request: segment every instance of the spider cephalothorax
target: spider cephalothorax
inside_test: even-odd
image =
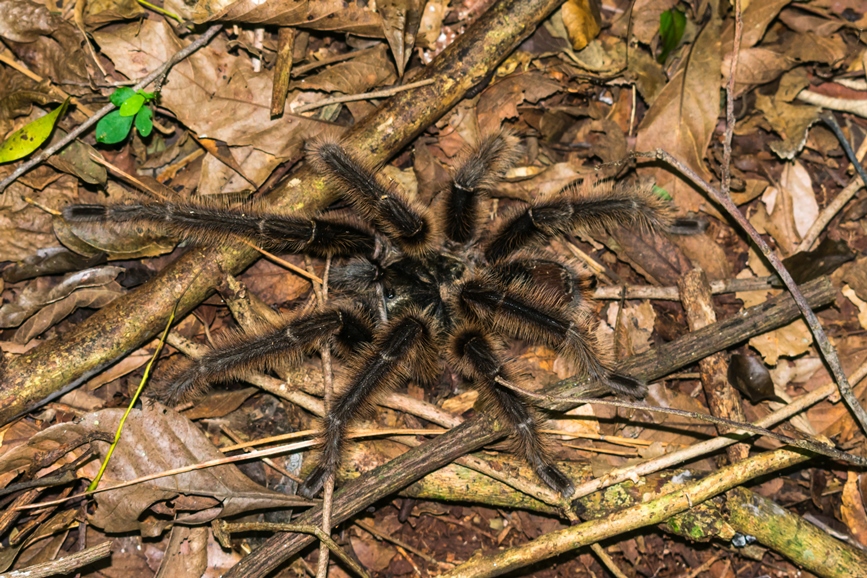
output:
[[[332,280],[341,297],[317,312],[288,319],[281,327],[250,336],[237,336],[163,381],[153,396],[170,403],[196,396],[214,382],[241,378],[251,370],[273,369],[298,362],[301,355],[329,346],[348,364],[348,377],[323,421],[322,451],[318,465],[298,490],[307,497],[315,496],[338,467],[348,425],[364,408],[376,392],[414,380],[425,385],[437,379],[445,361],[478,387],[484,405],[512,429],[516,449],[548,485],[567,496],[573,492],[572,482],[549,459],[539,429],[539,413],[514,385],[520,374],[504,356],[504,337],[547,345],[575,362],[588,378],[616,391],[640,396],[644,384],[611,370],[613,360],[599,347],[582,277],[567,265],[533,250],[557,235],[613,224],[665,229],[669,220],[666,207],[647,187],[627,188],[597,182],[569,188],[557,195],[519,210],[485,233],[480,225],[484,199],[516,158],[517,138],[503,131],[487,137],[463,157],[450,183],[429,208],[417,205],[333,141],[312,146],[310,161],[332,180],[355,214],[279,215],[242,208],[221,210],[190,204],[71,205],[63,213],[72,222],[141,222],[202,242],[239,235],[269,249],[334,258]]]

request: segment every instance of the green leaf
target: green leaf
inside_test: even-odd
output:
[[[135,116],[135,126],[140,136],[145,137],[149,136],[153,127],[152,116],[152,112],[150,108],[144,107],[143,106]]]
[[[684,13],[673,8],[660,14],[660,36],[662,43],[662,50],[657,60],[663,64],[671,52],[677,47],[684,35],[686,20]]]
[[[672,201],[672,197],[667,190],[654,184],[652,188],[652,192],[661,199],[667,201]]]
[[[0,163],[14,161],[22,158],[33,152],[49,138],[57,121],[64,113],[68,107],[69,97],[61,105],[51,112],[33,121],[11,134],[0,146]]]
[[[156,97],[156,93],[143,91],[144,90],[140,90],[136,93],[144,96],[145,100],[145,102],[149,102],[155,99]]]
[[[123,141],[130,132],[133,121],[133,116],[121,116],[120,111],[112,111],[98,122],[96,130],[96,140],[101,143],[108,144],[114,144]]]
[[[121,116],[128,117],[136,115],[143,105],[145,101],[145,97],[139,94],[135,94],[128,99],[124,101],[119,110]]]
[[[123,103],[131,97],[136,94],[136,91],[128,87],[121,87],[114,91],[110,97],[110,101],[116,106],[120,107]]]

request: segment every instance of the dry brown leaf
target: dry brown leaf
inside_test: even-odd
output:
[[[300,154],[304,142],[325,130],[326,124],[302,117],[286,115],[274,119],[270,118],[271,71],[254,72],[248,59],[237,58],[227,53],[223,40],[218,38],[173,68],[161,93],[160,105],[174,112],[181,122],[200,136],[220,140],[232,147],[244,147],[244,150],[233,149],[232,153],[247,177],[260,184],[280,161]],[[117,69],[132,78],[138,78],[157,67],[184,45],[164,21],[147,20],[140,25],[117,26],[105,31],[95,31],[94,36],[102,50],[114,63]],[[202,195],[223,192],[220,179],[209,187],[199,188]],[[250,188],[239,176],[242,187]]]
[[[32,315],[46,305],[60,301],[76,291],[87,288],[102,287],[110,284],[125,270],[121,267],[107,266],[88,269],[64,276],[59,282],[47,279],[36,280],[28,284],[14,300],[0,307],[0,327],[17,327]]]
[[[518,117],[518,105],[524,102],[536,103],[543,99],[563,89],[561,84],[538,72],[526,72],[508,76],[485,90],[479,100],[477,107],[479,126],[483,132],[491,132],[499,128],[503,120]]]
[[[859,323],[863,329],[867,329],[867,302],[861,300],[852,288],[848,285],[844,285],[841,290],[842,294],[850,300],[859,310],[858,317]]]
[[[631,6],[632,30],[632,34],[641,42],[649,46],[658,33],[660,25],[660,17],[662,13],[674,7],[678,4],[677,0],[638,0]]]
[[[598,4],[593,0],[566,0],[561,9],[562,19],[572,45],[573,50],[581,50],[587,46],[591,40],[597,37],[601,29],[601,18]]]
[[[720,98],[720,66],[719,21],[714,19],[709,22],[698,36],[689,55],[650,108],[638,129],[636,147],[640,152],[662,148],[685,163],[708,181],[712,177],[702,162],[717,122]],[[666,168],[642,168],[641,173],[650,174],[655,178],[658,186],[665,188],[680,208],[693,211],[703,210],[713,212],[708,201],[677,174]]]
[[[296,2],[288,3],[281,0],[210,0],[196,3],[194,20],[198,23],[219,21],[224,22],[276,26],[289,26],[324,31],[344,32],[369,37],[383,37],[381,16],[367,7],[362,7],[356,2],[345,2],[341,0],[300,0]]]
[[[189,527],[177,525],[172,528],[164,557],[155,578],[168,578],[184,576],[199,577],[203,575],[208,566],[208,543],[209,529],[205,527]]]
[[[758,92],[756,96],[756,108],[762,111],[765,118],[776,132],[780,134],[784,140],[770,143],[769,147],[783,159],[791,160],[802,150],[807,140],[809,128],[819,120],[820,108],[807,105],[791,104],[776,97],[770,97]]]
[[[750,339],[749,345],[758,351],[768,365],[774,366],[781,356],[794,357],[802,354],[808,351],[813,341],[812,335],[803,320],[798,320],[790,324],[778,329]]]
[[[630,74],[635,80],[636,86],[642,97],[649,106],[653,105],[657,97],[667,82],[667,78],[661,65],[647,51],[637,47],[630,52],[630,57],[628,65],[628,70]]]
[[[353,551],[364,567],[375,572],[382,572],[387,568],[397,552],[393,547],[365,532],[359,537],[351,536],[350,541]]]
[[[859,472],[849,471],[847,474],[847,480],[844,486],[842,494],[842,502],[840,511],[842,519],[848,528],[850,532],[862,546],[867,546],[867,511],[865,511],[864,500],[861,494],[861,485],[859,481]]]
[[[96,494],[96,508],[89,521],[107,532],[141,531],[145,535],[159,535],[167,525],[166,518],[149,519],[148,511],[154,508],[178,523],[203,523],[220,516],[232,516],[252,509],[283,508],[309,504],[307,500],[274,492],[255,484],[233,465],[223,465],[154,480],[117,490]],[[174,411],[159,405],[147,403],[142,410],[133,410],[127,419],[123,432],[99,487],[109,486],[140,477],[224,457],[194,424]],[[44,451],[83,437],[94,431],[113,434],[125,410],[112,408],[87,414],[77,421],[53,426],[34,436],[25,447],[18,448],[0,458],[0,472],[26,465],[37,450]],[[96,447],[103,459],[110,444],[96,441]],[[99,464],[88,464],[83,471],[85,476],[93,476]],[[201,512],[195,509],[213,505]]]
[[[59,207],[75,201],[77,197],[77,185],[74,179],[66,176],[39,191],[35,190],[19,182],[12,183],[0,200],[0,261],[21,261],[33,255],[41,249],[58,245],[52,230],[52,216],[41,209],[26,202],[25,197],[32,198],[44,206]],[[5,165],[0,168],[0,178],[5,177],[13,168],[9,165]]]
[[[0,35],[6,42],[8,47],[25,62],[29,69],[44,78],[49,78],[57,84],[70,84],[77,87],[88,86],[89,81],[79,33],[74,26],[57,15],[51,13],[46,5],[28,0],[0,0]],[[72,90],[80,92],[82,88],[76,88]]]
[[[361,51],[357,57],[350,60],[333,65],[318,73],[307,77],[290,85],[291,89],[313,90],[346,94],[353,94],[362,93],[380,85],[392,82],[395,78],[394,67],[387,52],[387,47],[382,43],[372,49]]]
[[[67,297],[48,304],[22,324],[13,336],[12,340],[17,343],[25,344],[65,318],[80,308],[100,309],[126,292],[119,284],[113,282],[99,288],[89,288],[77,290]]]
[[[377,9],[382,19],[383,32],[397,64],[398,76],[402,77],[407,63],[414,47],[419,28],[424,2],[420,0],[378,0]]]
[[[87,28],[92,30],[110,23],[125,20],[134,20],[142,17],[146,12],[142,6],[134,0],[88,0],[84,8],[84,21]]]
[[[759,43],[765,33],[766,29],[784,7],[790,4],[792,0],[764,0],[751,2],[743,13],[743,32],[740,49],[744,50],[752,47]],[[725,28],[721,35],[722,41],[722,47],[728,59],[733,42],[734,20],[730,18],[726,22]],[[728,74],[729,69],[724,69],[724,75]]]

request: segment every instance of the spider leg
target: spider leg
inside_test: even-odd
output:
[[[325,142],[313,147],[314,161],[342,187],[345,196],[355,208],[361,212],[363,216],[372,221],[394,242],[406,253],[418,255],[422,253],[433,234],[430,221],[424,210],[412,203],[400,192],[392,186],[385,185],[370,168],[361,163],[337,143]]]
[[[354,417],[366,409],[372,396],[378,391],[394,387],[411,378],[427,382],[435,372],[437,351],[432,323],[428,315],[415,310],[389,322],[375,339],[373,344],[364,348],[355,364],[353,377],[343,391],[337,396],[323,422],[323,441],[320,461],[298,489],[301,496],[312,497],[319,493],[327,478],[336,471],[344,444],[347,426]]]
[[[170,405],[199,397],[212,383],[239,378],[250,372],[297,364],[303,352],[331,341],[339,355],[346,355],[372,339],[371,321],[365,313],[353,307],[339,307],[294,319],[279,328],[273,329],[256,336],[237,334],[223,344],[163,381],[150,396]]]
[[[610,225],[633,226],[638,225],[653,229],[666,229],[670,222],[669,209],[648,185],[630,188],[604,182],[571,187],[562,192],[553,200],[533,203],[530,207],[512,216],[493,235],[493,239],[485,249],[485,256],[491,264],[504,259],[521,248],[545,242],[555,236],[566,234],[581,228],[596,228]]]
[[[348,218],[324,217],[304,217],[277,215],[246,208],[221,208],[179,203],[139,203],[111,205],[69,205],[63,209],[63,218],[72,223],[94,222],[141,223],[153,225],[181,237],[204,243],[220,242],[233,236],[243,237],[274,251],[310,254],[323,257],[332,256],[353,256],[373,253],[374,239],[371,232]]]
[[[551,290],[526,283],[519,280],[505,283],[489,275],[481,275],[462,284],[457,295],[458,306],[469,319],[477,319],[489,325],[495,330],[534,343],[542,343],[552,347],[574,360],[583,371],[593,380],[603,384],[616,391],[639,397],[643,396],[644,384],[631,377],[614,373],[610,368],[611,363],[600,349],[594,333],[592,317],[583,299],[567,302]]]
[[[443,228],[448,239],[458,243],[467,243],[476,237],[479,221],[480,203],[486,192],[491,189],[513,163],[516,156],[517,138],[508,132],[500,131],[488,136],[474,149],[467,153],[454,174],[453,180],[445,195]]]
[[[512,381],[512,377],[507,367],[501,359],[499,348],[477,327],[465,326],[456,331],[450,341],[450,351],[456,366],[464,376],[473,380],[480,392],[484,404],[493,409],[497,418],[509,425],[516,441],[516,453],[520,453],[546,484],[567,498],[574,493],[574,486],[567,476],[552,463],[547,454],[543,439],[539,431],[539,416],[523,396],[501,385],[499,381]]]

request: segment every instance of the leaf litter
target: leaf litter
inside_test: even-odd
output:
[[[867,358],[867,309],[865,195],[863,188],[830,219],[811,253],[798,252],[810,228],[854,176],[839,144],[819,120],[818,111],[848,100],[837,118],[856,151],[867,136],[867,121],[857,105],[867,101],[865,44],[855,32],[867,24],[863,2],[751,2],[743,13],[743,35],[735,52],[733,7],[641,0],[567,3],[532,34],[474,94],[424,133],[387,168],[393,178],[412,183],[424,201],[436,197],[459,150],[491,130],[509,126],[522,137],[523,154],[489,207],[491,216],[556,192],[579,178],[653,178],[682,214],[699,214],[711,224],[697,238],[652,239],[626,231],[554,244],[560,259],[587,259],[602,284],[671,286],[695,264],[714,280],[761,278],[771,273],[713,204],[678,172],[659,164],[633,166],[622,160],[631,151],[664,148],[705,179],[717,183],[723,162],[725,82],[737,53],[736,126],[731,155],[732,194],[749,221],[771,241],[799,279],[827,274],[838,291],[836,305],[818,314],[849,373]],[[5,190],[0,208],[0,259],[5,262],[0,345],[9,357],[75,330],[75,325],[126,292],[134,266],[157,272],[174,257],[177,243],[148,231],[73,230],[46,211],[76,202],[137,199],[144,194],[91,158],[116,160],[139,179],[157,179],[181,198],[191,193],[217,203],[235,202],[302,161],[306,143],[345,131],[374,110],[380,99],[334,104],[299,115],[293,109],[332,96],[355,95],[412,80],[487,8],[488,2],[383,2],[194,2],[165,1],[162,8],[195,22],[232,24],[211,42],[176,65],[157,91],[151,134],[132,133],[111,147],[96,143],[92,132]],[[218,547],[206,522],[242,514],[286,521],[303,503],[290,495],[299,474],[299,453],[194,471],[93,495],[83,518],[73,501],[38,519],[22,509],[0,528],[6,538],[38,529],[1,553],[5,568],[20,568],[68,555],[118,532],[132,533],[122,543],[160,554],[146,563],[125,547],[112,554],[110,568],[178,574],[234,565],[259,537],[238,535],[232,553]],[[24,0],[0,0],[0,138],[7,138],[62,102],[49,84],[88,103],[105,104],[117,85],[141,79],[197,35],[134,2],[85,2],[82,20],[98,51],[90,54],[73,23],[73,9],[58,10]],[[431,485],[417,485],[370,511],[366,522],[377,534],[349,524],[339,543],[376,576],[445,572],[480,552],[512,547],[566,526],[547,504],[523,496],[519,510],[496,504],[486,486],[507,497],[506,488],[455,464],[449,474],[468,481],[461,503],[437,502]],[[0,480],[17,507],[79,493],[94,475],[106,443],[92,436],[111,431],[139,379],[145,350],[90,378],[90,398],[66,396],[11,423],[3,430]],[[276,386],[265,391],[242,385],[218,392],[185,414],[147,403],[134,412],[101,484],[106,486],[222,457],[218,447],[316,426],[315,418]],[[579,551],[533,569],[533,575],[602,575],[612,563],[627,575],[681,576],[704,564],[714,576],[801,572],[786,551],[733,549],[722,531],[708,549],[676,537],[671,523],[604,542],[608,559]],[[559,460],[599,474],[694,444],[716,433],[709,425],[647,412],[586,406],[549,424],[562,435],[551,446]],[[752,338],[724,353],[748,419],[753,420],[828,383],[829,377],[803,320]],[[865,479],[858,469],[826,461],[808,462],[749,488],[855,544],[866,546]],[[596,303],[601,326],[621,358],[657,346],[689,331],[679,301],[631,300]],[[313,305],[307,280],[264,260],[239,277],[251,298],[284,313]],[[792,424],[865,456],[865,437],[841,402],[818,403]],[[707,413],[707,401],[694,366],[651,386],[650,403]],[[179,330],[179,339],[205,345],[238,323],[220,299],[210,297]],[[282,115],[269,113],[280,27],[294,28],[293,71]],[[413,398],[465,417],[474,413],[475,395],[446,374],[438,387]],[[570,375],[573,369],[543,347],[512,350],[539,386]],[[715,295],[716,316],[727,318],[780,292],[776,289]],[[291,376],[295,395],[321,396],[321,365],[313,358]],[[416,428],[430,424],[409,412],[381,408],[367,426]],[[399,443],[365,442],[356,463],[366,467],[403,451]],[[73,481],[35,491],[14,485],[51,477],[80,458]],[[74,102],[55,128],[54,143],[78,123]],[[702,456],[687,471],[714,472],[722,458]],[[661,23],[672,9],[686,18],[674,37]],[[314,552],[290,564],[299,573],[316,561]],[[780,444],[763,438],[751,448],[754,455]],[[169,347],[167,367],[181,350]],[[0,166],[1,179],[17,165]],[[310,263],[321,277],[324,263]],[[101,572],[87,565],[83,577]]]

